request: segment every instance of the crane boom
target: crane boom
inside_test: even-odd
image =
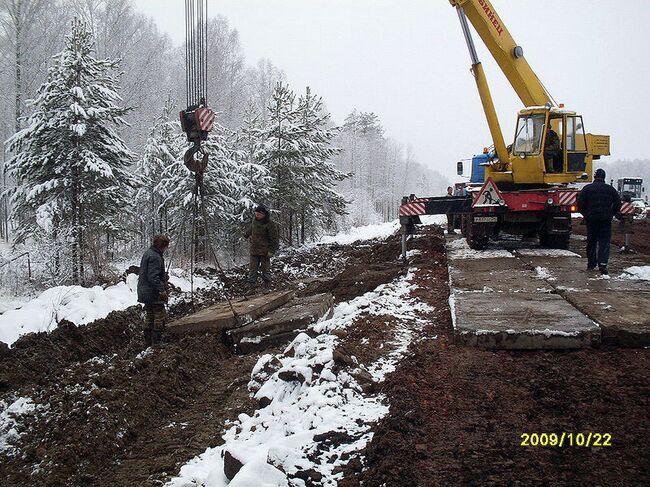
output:
[[[544,106],[548,104],[555,105],[554,100],[532,69],[523,55],[523,50],[515,41],[499,17],[489,0],[449,0],[452,6],[462,8],[466,16],[473,26],[496,61],[502,71],[525,106]]]

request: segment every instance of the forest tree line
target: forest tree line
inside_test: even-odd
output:
[[[209,240],[193,199],[194,178],[181,161],[188,144],[176,116],[185,99],[184,46],[174,46],[150,19],[135,10],[131,0],[1,0],[2,117],[0,129],[5,144],[3,153],[0,237],[18,243],[34,243],[48,263],[48,279],[58,282],[82,282],[102,276],[111,260],[138,250],[156,233],[169,233],[176,242],[176,258],[182,260],[192,253],[206,259],[208,241],[230,262],[242,253],[241,225],[250,218],[251,207],[259,203],[269,205],[280,224],[284,245],[294,245],[349,226],[395,219],[401,194],[440,192],[446,180],[416,162],[411,152],[387,137],[376,114],[353,111],[339,127],[332,121],[320,97],[306,88],[296,92],[287,84],[285,74],[266,59],[250,67],[245,62],[237,31],[221,16],[209,20],[208,104],[216,110],[218,122],[208,141],[209,165],[204,180]]]

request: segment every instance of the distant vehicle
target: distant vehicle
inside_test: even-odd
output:
[[[643,186],[643,179],[639,177],[624,177],[617,180],[617,189],[622,198],[629,197],[630,201],[637,199],[644,201],[642,196],[645,190]]]
[[[648,208],[648,204],[643,198],[643,194],[646,190],[643,186],[643,179],[639,177],[624,177],[622,178],[618,178],[617,183],[617,189],[623,201],[630,202],[634,210],[634,215],[646,215]]]

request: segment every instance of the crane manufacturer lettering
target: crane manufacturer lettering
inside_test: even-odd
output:
[[[491,22],[495,28],[498,34],[501,35],[503,31],[503,28],[500,23],[496,15],[492,10],[490,6],[486,0],[478,0],[479,5],[481,6],[485,13],[487,17]]]

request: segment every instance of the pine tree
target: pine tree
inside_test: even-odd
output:
[[[312,94],[308,86],[305,94],[299,98],[297,110],[302,126],[302,133],[298,142],[300,147],[299,160],[299,183],[296,197],[299,204],[300,232],[300,242],[305,243],[307,227],[316,228],[330,228],[334,221],[335,217],[344,214],[347,202],[335,189],[338,183],[349,177],[337,169],[332,160],[341,150],[331,146],[338,130],[327,128],[330,124],[330,114],[324,111],[322,98]]]
[[[274,90],[268,108],[269,123],[264,133],[265,146],[262,162],[270,170],[273,180],[273,185],[271,197],[273,204],[273,209],[279,212],[282,234],[290,246],[293,245],[296,222],[296,215],[301,207],[298,200],[299,188],[300,159],[301,147],[299,141],[303,134],[303,129],[298,112],[295,107],[295,95],[285,83],[279,82]]]
[[[14,206],[13,217],[21,229],[18,238],[23,240],[38,229],[36,214],[50,214],[54,234],[59,228],[70,229],[71,238],[69,242],[72,260],[72,280],[76,283],[83,281],[86,250],[85,241],[103,234],[113,237],[120,234],[125,211],[131,207],[134,179],[128,169],[135,157],[116,132],[115,127],[126,124],[122,117],[129,110],[118,105],[121,99],[118,94],[117,61],[107,59],[99,60],[93,57],[94,41],[88,26],[79,20],[73,20],[71,33],[66,38],[64,50],[54,57],[54,66],[50,68],[47,81],[42,85],[35,100],[31,102],[35,112],[29,117],[25,128],[9,140],[9,148],[15,156],[8,162],[8,169],[18,181],[18,187],[12,195]]]
[[[239,196],[235,212],[236,218],[239,222],[243,222],[250,218],[250,214],[253,208],[259,204],[268,203],[272,187],[272,179],[270,171],[263,163],[265,155],[264,148],[264,136],[265,124],[262,116],[251,103],[244,112],[244,121],[238,135],[236,157],[239,175]]]

